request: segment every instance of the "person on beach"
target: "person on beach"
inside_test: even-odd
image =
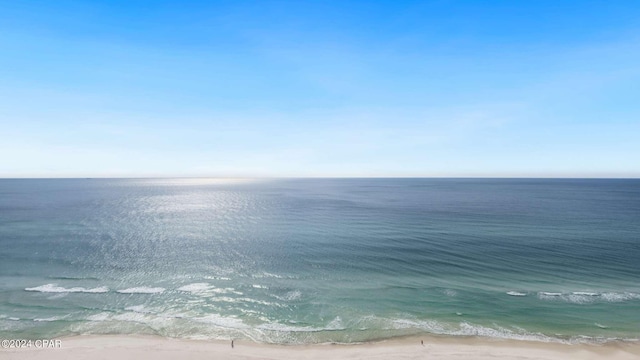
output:
[[[231,347],[234,348],[234,340],[232,340],[231,343]]]
[[[424,343],[422,339],[421,341],[421,345],[424,346]]]

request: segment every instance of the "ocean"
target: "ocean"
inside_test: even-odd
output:
[[[603,179],[382,179],[0,179],[0,338],[53,338],[84,334],[152,334],[166,337],[198,339],[244,339],[277,344],[358,343],[411,335],[472,336],[568,343],[638,341],[640,337],[640,180]]]

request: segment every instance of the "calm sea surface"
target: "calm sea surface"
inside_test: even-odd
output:
[[[0,180],[0,338],[48,338],[78,334],[155,334],[168,337],[210,339],[248,339],[271,343],[348,343],[427,333],[455,336],[476,336],[567,342],[639,341],[640,335],[640,180],[444,179],[295,179],[267,180],[183,179],[69,179],[61,180]]]

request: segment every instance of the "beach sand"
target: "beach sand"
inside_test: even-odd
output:
[[[611,359],[615,360],[632,359],[640,359],[640,344],[618,343],[611,343],[604,345],[572,345],[477,338],[439,338],[435,337],[411,338],[355,345],[304,345],[292,346],[259,344],[236,339],[233,349],[230,342],[171,339],[149,336],[105,336],[78,336],[61,339],[62,347],[57,349],[0,349],[0,359],[42,359],[53,360],[94,359],[138,360],[147,359],[161,360],[184,359],[308,359],[350,359],[493,359]],[[424,339],[424,346],[419,342]]]

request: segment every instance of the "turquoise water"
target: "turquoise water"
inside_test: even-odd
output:
[[[206,339],[248,339],[271,343],[349,343],[420,334],[491,337],[564,342],[638,341],[640,334],[640,180],[441,179],[294,179],[266,180],[192,179],[100,179],[0,180],[0,338],[48,338],[78,334],[154,334],[170,337]]]

